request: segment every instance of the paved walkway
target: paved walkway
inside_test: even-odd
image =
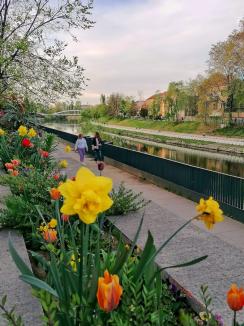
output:
[[[42,318],[43,314],[41,306],[37,298],[33,297],[31,287],[19,279],[20,273],[12,259],[8,247],[8,243],[9,233],[15,247],[28,266],[30,267],[29,259],[23,238],[19,233],[14,230],[0,229],[0,301],[4,295],[7,295],[7,302],[6,306],[9,311],[15,306],[15,312],[16,316],[21,316],[23,321],[26,326],[39,326],[43,325]],[[0,209],[4,209],[4,197],[9,194],[8,188],[0,185]],[[10,324],[1,317],[2,310],[0,313],[0,325],[3,326]]]
[[[201,284],[208,284],[213,298],[214,311],[222,314],[225,319],[226,325],[231,325],[231,313],[226,304],[226,293],[231,283],[235,282],[240,286],[244,286],[244,225],[227,217],[224,222],[217,224],[213,231],[207,231],[202,223],[196,221],[181,232],[157,258],[158,265],[164,266],[186,261],[206,254],[209,255],[208,259],[197,265],[185,268],[169,270],[169,275],[185,289],[199,299],[199,289]],[[188,219],[194,216],[195,212],[195,203],[191,201],[156,186],[146,181],[141,180],[131,174],[107,164],[104,171],[104,175],[112,178],[115,186],[118,186],[120,182],[124,181],[126,186],[138,192],[143,192],[143,196],[153,201],[146,207],[145,220],[138,244],[143,246],[145,242],[148,228],[150,229],[154,237],[156,245],[158,246]],[[143,212],[137,212],[129,215],[116,218],[116,223],[122,232],[132,239],[135,233]],[[64,151],[65,144],[60,144],[56,153],[56,158],[61,159],[67,159],[69,166],[67,170],[68,175],[73,176],[80,165],[78,155],[74,152],[66,153]],[[95,162],[90,158],[86,158],[86,163],[89,168],[98,173]],[[239,314],[242,319],[242,323],[244,319],[243,314]]]
[[[122,126],[122,125],[105,124],[93,122],[93,124],[99,125],[104,127],[116,129],[121,129],[131,131],[135,131],[148,134],[165,136],[174,138],[187,139],[218,143],[222,144],[226,144],[244,146],[244,139],[242,138],[235,138],[216,136],[212,136],[208,135],[204,136],[203,135],[187,133],[183,133],[167,131],[159,131],[150,129],[140,128]]]

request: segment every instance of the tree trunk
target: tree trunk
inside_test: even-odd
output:
[[[227,104],[228,120],[228,124],[230,125],[232,121],[232,116],[233,106],[234,98],[232,90],[231,90],[227,100]]]

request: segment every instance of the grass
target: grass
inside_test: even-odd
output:
[[[195,121],[177,122],[147,120],[147,119],[143,120],[133,119],[116,119],[112,118],[114,119],[103,119],[99,121],[104,123],[111,124],[115,124],[120,126],[124,126],[138,128],[149,129],[161,131],[169,131],[185,133],[204,133],[208,132],[212,130],[209,126],[205,126],[204,124],[199,121]]]
[[[126,136],[134,138],[140,140],[147,140],[162,143],[166,143],[170,141],[174,143],[179,142],[177,143],[186,144],[194,144],[199,145],[206,144],[204,145],[210,144],[214,144],[213,142],[196,140],[192,139],[182,139],[174,138],[162,135],[155,135],[139,132],[141,131],[130,131],[119,129],[115,129],[107,127],[99,126],[99,130],[101,133],[104,132],[108,132],[115,135]]]
[[[214,133],[218,135],[233,137],[244,137],[244,126],[240,127],[228,127],[220,129],[216,129]]]

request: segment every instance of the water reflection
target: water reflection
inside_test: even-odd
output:
[[[147,153],[151,155],[159,156],[159,157],[173,160],[186,163],[190,165],[201,167],[207,169],[216,171],[237,176],[244,177],[244,158],[218,154],[212,153],[202,152],[194,150],[173,147],[169,148],[158,146],[153,146],[145,144],[137,143],[133,141],[125,140],[127,141],[120,140],[120,146],[126,147],[131,149]],[[113,140],[115,145],[116,143],[115,138]],[[216,155],[218,157],[213,157]]]
[[[205,152],[207,151],[194,150],[181,147],[173,146],[164,144],[157,146],[147,144],[133,140],[125,139],[124,140],[122,136],[102,134],[103,138],[107,140],[112,140],[114,144],[120,146],[128,148],[153,155],[185,163],[195,166],[201,167],[207,169],[241,177],[244,177],[244,157],[234,156],[217,153]],[[46,125],[53,128],[65,131],[70,133],[77,134],[81,131],[81,127],[76,124],[71,124],[51,123]],[[90,135],[93,133],[91,131]]]

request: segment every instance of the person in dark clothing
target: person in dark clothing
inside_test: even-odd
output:
[[[92,149],[94,153],[95,161],[98,162],[103,162],[104,158],[103,159],[102,146],[102,141],[100,136],[98,132],[95,132],[94,137],[92,143]]]

